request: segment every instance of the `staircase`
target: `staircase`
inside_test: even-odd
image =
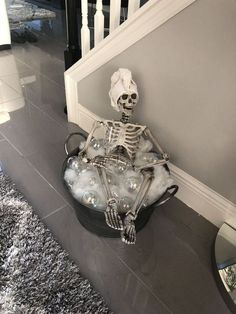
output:
[[[109,35],[104,38],[105,31],[104,28],[104,15],[103,11],[104,7],[104,1],[107,5],[107,1],[96,0],[96,11],[93,18],[94,31],[92,32],[88,25],[92,23],[88,19],[89,4],[87,0],[81,0],[81,6],[82,18],[81,41],[82,58],[65,72],[65,81],[68,118],[69,121],[78,124],[82,127],[79,122],[79,108],[78,97],[77,84],[82,80],[119,54],[146,36],[185,8],[196,0],[152,0],[140,2],[140,0],[133,0],[125,1],[118,0],[110,1],[109,14]],[[127,7],[126,14],[124,23],[120,24],[121,21],[122,5]],[[91,50],[91,42],[94,42],[94,46]],[[88,127],[85,131],[89,131]],[[93,33],[93,38],[90,37]],[[125,14],[123,12],[123,19]]]

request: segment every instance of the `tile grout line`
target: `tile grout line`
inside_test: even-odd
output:
[[[150,293],[157,301],[161,303],[166,310],[171,314],[173,314],[173,313],[163,301],[156,295],[153,292],[147,284],[139,277],[137,275],[123,260],[119,257],[106,241],[102,237],[98,236],[95,234],[109,249],[116,258],[126,267],[129,271]],[[68,207],[74,211],[75,210],[68,202],[67,205],[62,207],[57,210],[55,210],[55,212],[59,211],[61,209]],[[53,214],[53,213],[54,212],[50,213]],[[76,219],[79,221],[77,218]],[[81,224],[80,221],[79,223]]]
[[[12,148],[16,150],[19,155],[25,160],[37,174],[51,187],[57,195],[61,197],[61,198],[65,203],[61,206],[64,207],[69,204],[63,196],[57,191],[53,185],[49,182],[48,181],[29,160],[26,156],[25,156],[8,140],[5,135],[0,132],[0,134],[5,138],[0,141],[2,141],[6,140],[6,141]]]
[[[127,268],[130,273],[136,278],[141,285],[145,287],[148,291],[170,314],[173,314],[173,310],[172,312],[171,309],[155,294],[153,292],[147,284],[127,265],[115,252],[103,238],[95,234],[94,235],[107,246],[113,255],[115,257],[121,262],[123,266]],[[64,208],[68,207],[74,211],[75,210],[68,202],[67,206],[63,206],[63,207],[56,210],[55,211],[56,214],[56,212]],[[51,216],[54,212],[52,212],[52,213],[47,216]],[[77,218],[76,218],[80,224],[81,224]],[[85,229],[87,230],[86,227]],[[44,218],[46,218],[45,216]]]
[[[31,106],[35,107],[37,109],[49,118],[54,122],[60,127],[61,127],[66,130],[67,130],[66,126],[64,126],[51,116],[45,111],[41,108],[36,105],[30,100],[26,97],[27,101],[29,102]],[[66,123],[68,124],[68,120]]]
[[[40,219],[43,220],[53,215],[59,211],[65,208],[66,208],[67,205],[64,205],[54,210],[45,216],[44,216]]]
[[[4,141],[5,139],[11,147],[15,150],[16,150],[19,155],[25,159],[25,157],[23,155],[19,149],[18,151],[18,149],[13,143],[12,144],[10,140],[8,140],[8,139],[4,134],[4,133],[0,131],[0,134],[4,137]]]
[[[38,73],[43,77],[47,78],[48,80],[54,83],[60,87],[65,87],[64,84],[62,85],[53,80],[44,74],[39,71]],[[35,73],[35,69],[33,68],[29,65],[23,61],[13,54],[16,59],[21,63],[25,65],[29,68],[33,70]],[[60,61],[61,63],[65,63],[61,60],[57,60]]]
[[[19,99],[24,98],[29,104],[37,109],[44,114],[53,121],[59,126],[63,128],[64,129],[68,129],[60,123],[45,111],[41,108],[39,107],[30,100],[27,96],[22,95],[21,96],[17,90],[4,81],[4,82],[7,86],[11,88],[19,94],[19,97],[11,99],[12,100],[5,101],[1,103],[0,104],[0,105],[10,101],[14,101]],[[67,122],[68,124],[68,121]]]
[[[39,176],[45,181],[46,181],[47,184],[60,196],[65,203],[63,206],[64,207],[68,206],[74,210],[71,205],[62,194],[58,191],[57,190],[40,172],[30,161],[28,158],[23,156],[28,164],[34,169],[36,173],[38,173]]]
[[[6,103],[14,101],[25,97],[21,96],[20,97],[20,93],[19,96],[15,98],[10,99],[6,101],[0,103],[0,105],[6,104]],[[18,93],[15,89],[11,87],[7,84],[5,84],[16,92]]]
[[[108,248],[113,252],[114,256],[116,256],[125,267],[135,276],[140,283],[149,291],[151,295],[167,309],[169,313],[173,314],[173,310],[172,312],[167,305],[161,300],[141,278],[128,266],[112,248],[104,239],[103,241]]]
[[[0,140],[3,141],[5,140],[12,148],[16,150],[19,155],[27,162],[40,177],[56,192],[59,197],[60,195],[61,199],[66,203],[63,206],[69,205],[71,208],[70,204],[60,192],[58,191],[57,190],[41,173],[30,161],[28,158],[29,157],[24,156],[18,148],[16,148],[14,144],[9,140],[8,139],[0,130],[0,133],[4,138]]]
[[[14,55],[13,50],[11,54],[9,52],[9,55],[13,55],[16,60],[24,65],[29,69],[34,71],[35,72],[36,72],[53,83],[54,83],[60,87],[64,87],[64,84],[62,85],[50,78],[46,75],[37,70],[36,70],[25,62],[18,57]],[[64,64],[64,63],[61,59],[56,60]],[[17,73],[12,73],[13,76],[13,74],[17,74],[20,72],[15,72]],[[25,71],[21,72],[24,73],[24,72]]]
[[[68,204],[66,200],[64,198],[57,190],[41,173],[30,161],[28,158],[23,156],[26,161],[34,170],[51,188],[62,198],[65,203],[63,206],[67,205]]]
[[[12,86],[7,82],[3,79],[6,77],[9,77],[15,75],[19,75],[19,74],[17,71],[16,73],[12,73],[7,75],[1,76],[0,75],[0,80],[9,87],[11,88],[18,93],[21,97],[21,98],[25,98],[23,94],[21,96],[18,90],[13,86]],[[23,74],[24,74],[24,72],[20,73]],[[20,98],[19,96],[17,99]],[[20,82],[20,77],[19,80]],[[21,84],[20,86],[22,87]],[[25,73],[27,73],[26,71]]]
[[[11,85],[7,83],[4,79],[4,77],[13,76],[13,75],[17,75],[19,73],[12,73],[7,75],[1,76],[0,77],[0,81],[1,81],[6,85],[12,89],[18,94],[19,94],[20,96],[19,91],[16,90],[14,86],[9,86]]]
[[[23,95],[21,95],[17,89],[6,82],[3,78],[8,76],[17,75],[17,73],[13,73],[8,75],[2,76],[0,76],[0,81],[8,87],[14,91],[19,95],[19,97],[13,98],[6,101],[1,102],[0,104],[2,104],[6,103],[10,101],[13,101],[20,98],[24,98]]]
[[[1,103],[0,104],[3,104],[7,102],[17,100],[21,98],[23,98],[28,102],[34,107],[44,114],[53,121],[59,126],[64,128],[65,129],[67,128],[64,126],[55,119],[45,111],[41,108],[32,102],[27,96],[21,95],[20,95],[19,91],[17,91],[14,87],[10,86],[11,85],[4,81],[3,80],[4,84],[5,84],[19,94],[19,97],[11,99],[12,100],[5,101]],[[9,76],[17,74],[18,73],[13,73],[15,74],[6,75]],[[66,98],[65,100],[65,106],[66,104]],[[69,122],[66,119],[67,123]],[[2,80],[1,78],[0,76],[0,80]],[[41,75],[40,72],[39,75]],[[2,77],[4,77],[3,75]],[[53,82],[52,80],[51,82]],[[59,87],[58,85],[57,87]]]

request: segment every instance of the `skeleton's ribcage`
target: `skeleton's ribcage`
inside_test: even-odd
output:
[[[109,121],[105,121],[105,123],[107,128],[106,137],[107,146],[106,144],[106,150],[108,154],[112,153],[117,147],[122,146],[125,150],[131,160],[135,158],[136,153],[138,149],[141,135],[146,127],[144,126],[127,123],[127,124],[117,121]]]

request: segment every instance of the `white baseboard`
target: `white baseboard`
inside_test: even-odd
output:
[[[207,186],[190,175],[174,165],[169,162],[169,167],[171,171],[172,176],[175,182],[179,187],[179,191],[175,196],[188,206],[193,209],[199,214],[218,227],[220,227],[224,222],[232,217],[236,217],[236,205],[231,202]],[[95,120],[103,120],[98,116],[80,104],[77,104],[77,119],[73,119],[73,122],[77,124],[84,130],[89,133]]]
[[[236,217],[236,205],[219,194],[212,189],[190,175],[174,165],[170,163],[169,166],[172,175],[176,183],[179,187],[179,190],[176,196],[179,199],[184,203],[193,209],[212,223],[218,227],[219,227],[227,220],[233,217]]]

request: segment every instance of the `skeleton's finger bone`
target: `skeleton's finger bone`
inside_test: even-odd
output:
[[[132,233],[128,239],[129,244],[134,244],[135,242],[135,235]]]
[[[117,230],[118,227],[114,219],[114,216],[112,212],[110,212],[108,216],[109,218],[109,222],[112,227]]]
[[[132,232],[130,232],[128,237],[129,241],[129,242],[133,242],[134,237]]]
[[[115,217],[116,215],[116,220],[118,225],[118,229],[121,230],[123,229],[123,223],[118,213],[116,211]]]
[[[106,212],[105,215],[107,225],[112,228],[115,229],[114,225],[113,224],[109,213]]]
[[[126,243],[129,244],[134,244],[136,240],[136,234],[135,227],[132,225],[130,225],[126,227],[124,234],[124,238]]]
[[[132,235],[132,243],[135,243],[136,240],[136,236],[134,232]]]
[[[113,210],[112,209],[110,213],[111,215],[111,219],[113,224],[116,230],[117,229],[118,229],[119,226],[116,218],[115,211]]]
[[[109,216],[106,212],[105,214],[105,218],[106,222],[109,227],[112,227],[110,223]]]
[[[122,230],[123,228],[123,224],[121,219],[116,210],[112,209],[110,210],[109,210],[105,212],[106,220],[107,224],[112,228],[118,230]]]
[[[133,228],[133,226],[126,226],[122,233],[121,234],[122,241],[127,244],[134,244],[135,242],[135,233],[132,232]]]

